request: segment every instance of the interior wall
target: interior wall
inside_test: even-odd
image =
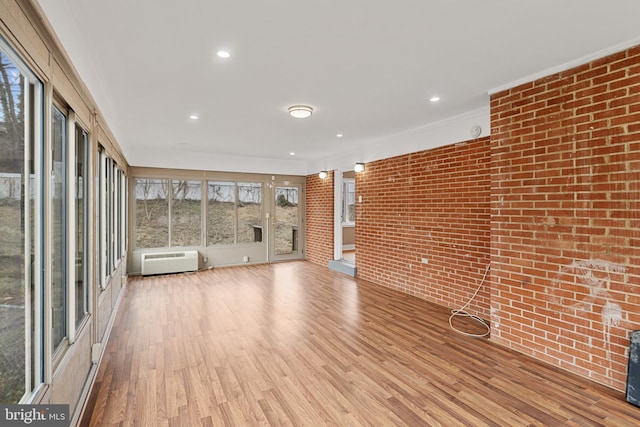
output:
[[[346,246],[355,246],[355,226],[351,225],[344,226],[343,224],[342,229],[342,243],[343,247]]]
[[[492,208],[491,213],[492,250],[491,340],[620,390],[624,389],[630,332],[640,324],[640,48],[636,47],[548,77],[491,95]]]
[[[334,171],[329,171],[328,177],[324,179],[319,178],[317,174],[309,175],[306,178],[306,223],[305,227],[306,231],[306,259],[318,265],[327,266],[329,261],[333,259],[334,243]]]
[[[417,296],[446,307],[459,308],[470,299],[481,280],[489,261],[490,233],[490,152],[489,137],[368,163],[364,172],[356,175],[356,242],[358,261],[358,277]],[[490,302],[488,287],[484,285],[467,310],[488,319]]]

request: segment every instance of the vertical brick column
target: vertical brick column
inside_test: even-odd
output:
[[[326,179],[320,179],[317,174],[306,176],[306,220],[305,224],[306,236],[306,259],[316,264],[327,266],[329,260],[333,259],[334,233],[333,227],[334,223],[333,219],[334,215],[334,173],[331,171]]]

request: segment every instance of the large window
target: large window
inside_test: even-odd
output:
[[[88,177],[87,173],[88,163],[88,135],[86,131],[76,124],[75,139],[75,280],[76,284],[75,293],[75,323],[77,328],[82,320],[88,312],[88,232]]]
[[[201,234],[202,190],[201,181],[177,180],[172,180],[171,215],[171,246],[197,246],[201,245]]]
[[[208,229],[208,245],[234,244],[235,240],[235,220],[236,198],[235,182],[228,182],[216,181],[214,182],[208,182],[208,202],[207,207]]]
[[[55,352],[67,335],[66,312],[66,270],[65,265],[67,257],[66,230],[66,177],[67,117],[57,106],[51,106],[52,159],[50,172],[51,228],[51,284],[52,326],[51,351]]]
[[[42,85],[23,65],[0,38],[0,218],[0,320],[0,403],[16,403],[42,383],[42,338],[40,324],[42,310],[41,289],[41,211],[40,192],[41,168],[41,139],[40,120],[42,113]]]
[[[136,212],[136,221],[135,225],[136,243],[136,248],[150,248],[165,247],[169,246],[169,181],[166,179],[157,179],[137,178],[135,182]]]
[[[207,219],[208,229],[208,245],[221,245],[239,243],[262,242],[262,183],[247,183],[243,182],[209,181],[208,186]]]
[[[262,242],[263,190],[263,184],[259,182],[207,181],[203,190],[203,181],[195,180],[152,178],[136,178],[134,188],[136,204],[135,209],[135,240],[137,249],[175,247],[201,246],[203,235],[207,236],[206,244],[210,246]],[[202,229],[203,222],[208,227],[205,234]],[[201,199],[206,189],[206,200]],[[202,219],[205,213],[206,221]]]
[[[113,159],[108,156],[105,149],[101,146],[98,152],[98,195],[97,199],[98,205],[98,228],[99,232],[98,245],[99,260],[98,265],[99,288],[105,289],[109,279],[126,253],[125,217],[126,207],[126,176]]]
[[[98,287],[101,289],[105,289],[108,273],[106,269],[108,248],[107,241],[107,192],[106,161],[107,157],[104,148],[100,147],[98,154],[98,168],[97,172],[98,180],[98,193],[97,197],[98,207],[98,278],[99,278]]]
[[[238,195],[238,205],[237,209],[238,217],[238,243],[258,242],[262,241],[262,184],[258,183],[237,183]]]
[[[111,262],[112,271],[115,270],[122,255],[122,247],[120,243],[122,239],[122,230],[121,226],[123,218],[122,217],[122,206],[123,202],[122,197],[122,192],[123,192],[121,179],[122,175],[122,171],[115,162],[112,162],[111,186],[112,210],[112,218],[111,229],[112,233],[111,238],[111,242],[112,246],[111,250],[112,256],[112,264]]]

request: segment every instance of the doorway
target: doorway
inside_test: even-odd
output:
[[[356,261],[355,223],[356,215],[356,195],[355,172],[351,171],[347,171],[342,173],[342,180],[340,224],[342,233],[341,242],[341,260],[355,265]]]
[[[357,256],[355,239],[356,197],[355,172],[351,171],[342,172],[335,170],[334,175],[334,258],[329,261],[329,268],[349,275],[355,277],[356,271]]]

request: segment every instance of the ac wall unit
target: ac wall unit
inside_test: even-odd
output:
[[[155,253],[146,253],[141,255],[141,275],[147,275],[173,273],[194,271],[198,271],[198,251],[193,250],[191,251],[182,251]]]

